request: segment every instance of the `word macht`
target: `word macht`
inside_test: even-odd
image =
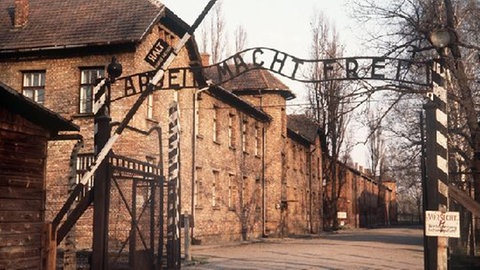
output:
[[[422,86],[431,86],[431,76],[432,62],[414,62],[409,60],[383,57],[368,57],[364,56],[329,59],[305,60],[271,48],[260,47],[245,50],[234,55],[219,63],[204,68],[207,74],[211,75],[212,79],[218,84],[228,81],[244,73],[254,69],[265,69],[290,79],[306,83],[315,83],[331,81],[348,80],[372,80],[395,81],[404,84],[410,84]]]

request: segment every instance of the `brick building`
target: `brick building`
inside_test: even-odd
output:
[[[178,94],[182,133],[181,150],[182,212],[193,214],[195,222],[194,237],[205,241],[238,239],[288,233],[285,210],[288,203],[287,186],[287,144],[290,139],[287,133],[286,99],[294,97],[288,88],[266,71],[258,71],[246,75],[225,85],[212,87],[205,91],[194,88],[183,88]],[[80,127],[84,145],[79,155],[93,154],[92,84],[95,77],[104,75],[106,65],[114,55],[124,67],[123,75],[137,74],[153,69],[143,59],[158,38],[172,46],[186,30],[187,25],[163,6],[155,1],[139,0],[126,2],[110,1],[103,2],[79,1],[14,0],[1,2],[2,13],[0,19],[0,81],[16,88],[25,95],[68,118]],[[114,147],[114,153],[157,164],[167,159],[166,142],[168,107],[176,90],[156,91],[140,109],[121,138]],[[50,155],[47,168],[47,219],[52,219],[65,200],[68,192],[69,159],[75,142],[50,142]],[[112,88],[111,116],[114,128],[135,101],[135,95],[124,97],[140,90],[140,76],[116,81]],[[173,67],[189,67],[200,64],[200,57],[192,38],[173,63]],[[206,85],[202,74],[185,73],[185,81],[195,81],[194,85]],[[89,232],[92,211],[88,211],[78,225],[81,231]],[[77,237],[81,247],[88,247],[91,234],[85,233]],[[165,85],[178,84],[178,72],[174,76],[166,75]],[[317,223],[310,220],[300,230],[291,228],[292,232],[301,232]],[[162,129],[159,142],[159,134],[147,132],[158,127]],[[294,188],[306,194],[311,191],[304,188]],[[237,87],[232,87],[242,81],[250,83]],[[226,224],[231,224],[231,228],[219,230]],[[303,215],[310,219],[314,215]],[[321,194],[319,190],[311,193]]]
[[[291,91],[270,73],[264,70],[248,72],[224,84],[207,87],[207,80],[217,79],[208,74],[190,72],[183,69],[174,69],[167,72],[158,90],[148,97],[113,148],[114,153],[167,168],[168,126],[168,106],[177,94],[180,114],[180,150],[181,212],[194,216],[193,238],[203,242],[227,241],[290,234],[317,233],[322,229],[323,178],[321,168],[322,152],[318,127],[301,116],[286,117],[286,101],[295,97]],[[160,3],[152,0],[113,1],[59,0],[8,0],[0,2],[0,81],[56,112],[81,127],[82,145],[78,155],[93,155],[93,138],[92,89],[96,77],[105,76],[105,68],[114,55],[123,66],[123,78],[119,78],[111,87],[111,113],[113,129],[117,126],[131,107],[148,77],[144,73],[153,69],[144,59],[158,39],[173,46],[187,30],[189,26]],[[47,162],[47,205],[46,220],[51,220],[63,205],[68,195],[71,154],[77,141],[49,142],[49,154]],[[198,67],[203,63],[193,37],[175,59],[171,68]],[[77,223],[75,240],[78,249],[91,247],[92,212],[90,208]],[[124,228],[129,221],[119,215],[109,219],[112,228]]]
[[[335,214],[340,227],[354,228],[378,226],[383,226],[397,223],[397,217],[396,183],[389,179],[380,180],[372,175],[370,171],[359,166],[349,166],[340,162],[336,162],[338,177],[336,182],[337,186],[336,190],[337,192],[337,213],[331,213],[331,215]],[[325,199],[329,202],[325,202],[326,211],[328,212],[329,208],[328,204],[332,202],[332,182],[326,182]],[[331,217],[325,215],[325,223],[330,223],[326,226],[334,226]]]

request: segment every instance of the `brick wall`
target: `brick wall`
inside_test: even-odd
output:
[[[365,227],[391,224],[396,218],[395,206],[396,204],[395,200],[396,186],[395,182],[390,181],[386,182],[378,183],[368,172],[364,172],[362,168],[358,170],[349,167],[343,164],[337,162],[337,166],[340,173],[337,183],[337,189],[339,195],[337,203],[337,212],[341,212],[346,213],[346,218],[338,218],[340,226],[353,227]],[[331,188],[331,182],[327,182],[327,195],[330,196]]]

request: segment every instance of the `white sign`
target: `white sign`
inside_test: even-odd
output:
[[[347,213],[345,212],[337,212],[337,218],[340,219],[346,219],[347,217]]]
[[[430,211],[426,211],[425,220],[425,232],[426,236],[434,236],[447,237],[460,238],[460,219],[459,212],[452,212]]]

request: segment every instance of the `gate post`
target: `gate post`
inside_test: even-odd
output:
[[[440,63],[434,61],[432,71],[433,91],[430,95],[430,99],[424,107],[426,114],[426,154],[427,158],[426,165],[426,172],[427,184],[425,198],[426,210],[440,211],[444,212],[448,211],[449,202],[448,201],[448,119],[447,92],[445,86],[445,71],[443,67]],[[426,247],[424,251],[424,258],[428,270],[448,269],[448,237],[427,237]]]
[[[180,169],[179,157],[180,153],[180,145],[179,138],[180,132],[179,119],[178,104],[175,100],[169,107],[169,123],[168,168],[168,182],[167,223],[167,269],[180,269],[181,258],[180,251],[181,249],[180,242],[180,177],[179,171]]]
[[[103,159],[95,173],[93,192],[94,196],[93,203],[94,206],[93,221],[92,267],[93,270],[108,269],[108,244],[109,212],[110,188],[109,165],[109,159],[107,154],[107,158]],[[94,123],[94,145],[95,155],[98,155],[99,151],[103,148],[110,137],[111,127],[110,125],[111,119],[109,115],[109,108],[108,104],[109,96],[109,83],[108,85],[108,91],[105,85],[101,87],[98,92],[94,94],[95,101],[99,100],[103,98],[107,100],[103,106],[101,106],[95,114]]]

